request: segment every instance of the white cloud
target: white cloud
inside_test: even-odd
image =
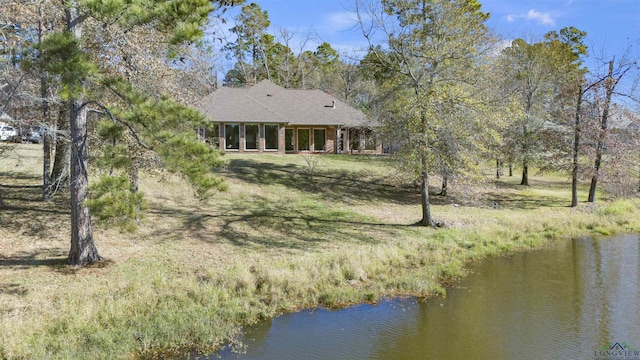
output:
[[[549,13],[542,13],[537,11],[533,9],[530,9],[526,16],[527,19],[536,20],[539,24],[546,25],[554,26],[555,22]]]
[[[530,9],[526,14],[510,14],[505,17],[508,22],[513,22],[519,19],[524,19],[536,21],[539,24],[547,26],[555,26],[555,21],[549,12],[544,13],[540,12],[534,9]]]
[[[327,27],[338,31],[352,28],[357,22],[357,15],[353,12],[346,11],[342,12],[338,12],[330,13],[327,17],[327,23],[328,21]]]

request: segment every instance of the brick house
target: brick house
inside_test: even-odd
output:
[[[269,152],[282,154],[289,153],[363,153],[378,154],[382,153],[382,145],[371,129],[378,125],[369,121],[364,113],[319,90],[311,90],[285,89],[266,79],[251,87],[239,88],[223,87],[202,99],[197,108],[213,123],[200,135],[228,152]]]

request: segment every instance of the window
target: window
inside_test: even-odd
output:
[[[349,131],[349,149],[352,151],[359,151],[360,149],[360,130],[355,128],[350,128]]]
[[[245,150],[258,150],[259,142],[259,125],[255,124],[245,124]]]
[[[205,129],[205,141],[209,144],[219,147],[219,124],[215,123]]]
[[[346,150],[345,147],[347,139],[346,134],[347,129],[340,129],[337,134],[337,152],[340,153],[344,152]]]
[[[265,149],[270,150],[278,150],[279,146],[279,142],[278,125],[266,125],[264,126],[265,130]]]
[[[310,130],[308,129],[298,129],[298,151],[309,151],[310,149]]]
[[[325,151],[326,139],[326,133],[325,129],[315,129],[313,130],[314,140],[314,151],[320,152],[324,152]]]
[[[295,141],[294,136],[294,129],[288,128],[286,129],[285,130],[285,151],[295,151],[294,142]]]
[[[225,124],[225,149],[232,150],[240,150],[240,133],[239,128],[240,130],[239,124]]]
[[[377,144],[377,139],[376,135],[372,130],[368,129],[366,129],[364,133],[365,139],[365,150],[376,150]]]

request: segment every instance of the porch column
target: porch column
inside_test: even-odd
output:
[[[225,136],[226,136],[225,132],[225,128],[224,123],[220,123],[218,124],[219,130],[218,128],[219,140],[219,148],[220,150],[224,150],[226,149],[226,145]]]
[[[344,131],[345,129],[343,140],[343,150],[345,153],[349,153],[351,152],[350,143],[349,138],[350,140],[350,128],[345,128]]]
[[[285,154],[286,152],[285,131],[285,124],[278,124],[278,153],[281,154]]]

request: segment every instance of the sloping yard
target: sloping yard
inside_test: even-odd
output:
[[[564,177],[533,178],[531,188],[521,188],[513,178],[455,190],[452,198],[434,196],[433,211],[437,219],[445,221],[447,228],[431,229],[412,226],[420,219],[419,191],[393,169],[392,158],[330,155],[319,159],[311,175],[310,159],[302,156],[228,155],[228,167],[219,171],[229,184],[229,191],[214,194],[207,202],[199,202],[183,180],[171,175],[142,176],[140,186],[151,208],[136,233],[127,233],[95,223],[95,242],[105,261],[94,266],[78,269],[68,267],[65,261],[69,246],[69,210],[64,192],[57,194],[54,202],[40,202],[41,146],[24,144],[0,157],[0,185],[5,207],[0,210],[0,358],[114,358],[176,356],[190,350],[205,352],[235,338],[241,326],[303,307],[326,306],[332,307],[402,295],[429,296],[445,293],[444,286],[464,274],[464,264],[484,257],[549,246],[561,238],[620,232],[640,232],[640,202],[636,199],[569,208],[569,185]]]

